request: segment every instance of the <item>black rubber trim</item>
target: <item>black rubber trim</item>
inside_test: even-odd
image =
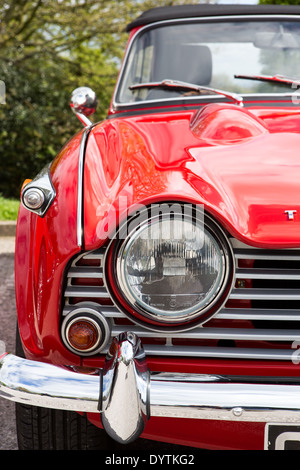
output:
[[[147,25],[156,22],[175,19],[194,18],[200,18],[212,16],[254,15],[300,15],[300,5],[218,5],[200,4],[198,5],[183,5],[168,7],[153,8],[145,12],[127,26],[126,31],[128,32],[137,27]]]

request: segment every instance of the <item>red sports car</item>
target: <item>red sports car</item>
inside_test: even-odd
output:
[[[128,25],[129,42],[106,120],[95,124],[89,118],[96,106],[96,95],[88,88],[82,86],[73,92],[70,105],[84,125],[55,158],[34,180],[24,182],[17,226],[15,263],[18,322],[16,355],[5,353],[0,358],[0,396],[16,401],[17,425],[20,449],[142,449],[146,440],[204,449],[300,449],[300,107],[300,6],[203,5],[153,8]]]

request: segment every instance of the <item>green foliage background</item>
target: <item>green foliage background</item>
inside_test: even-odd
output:
[[[20,189],[25,178],[33,178],[48,162],[49,164],[67,140],[82,126],[69,108],[69,100],[72,90],[79,86],[90,86],[97,93],[99,105],[93,120],[99,121],[105,118],[128,36],[124,31],[126,25],[144,11],[152,7],[190,3],[199,3],[198,1],[118,0],[0,0],[0,78],[6,85],[6,104],[0,104],[0,194],[6,197],[19,197]]]
[[[300,0],[280,0],[282,1],[276,0],[271,1],[269,0],[261,0],[257,3],[264,4],[276,4],[281,5],[279,4],[286,5],[298,5],[300,4]]]

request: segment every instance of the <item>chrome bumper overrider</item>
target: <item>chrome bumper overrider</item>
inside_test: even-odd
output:
[[[100,412],[103,426],[107,433],[120,443],[128,443],[137,438],[144,430],[147,420],[152,416],[254,422],[300,422],[300,385],[261,383],[233,383],[225,377],[212,375],[151,373],[147,368],[146,359],[140,340],[135,334],[129,332],[121,335],[113,341],[100,376],[77,373],[70,370],[40,362],[31,361],[6,353],[0,357],[0,397],[25,404],[51,408],[87,412]]]

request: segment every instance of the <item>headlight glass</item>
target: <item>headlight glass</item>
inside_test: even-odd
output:
[[[229,278],[229,260],[227,247],[223,240],[209,224],[198,223],[197,219],[177,213],[169,216],[149,218],[143,223],[137,226],[120,245],[118,249],[116,265],[116,276],[120,291],[125,299],[134,310],[145,318],[163,324],[177,324],[197,319],[214,306],[221,298]]]

